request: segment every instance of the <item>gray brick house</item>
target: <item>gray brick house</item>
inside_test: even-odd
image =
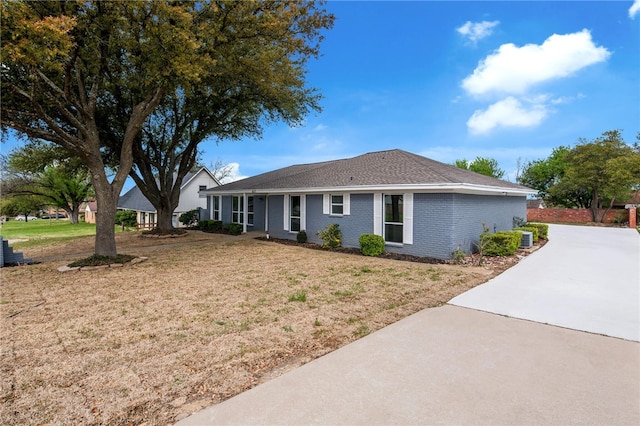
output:
[[[311,164],[294,165],[202,191],[207,197],[206,218],[243,224],[243,231],[263,231],[276,238],[294,239],[300,230],[306,231],[310,241],[321,242],[315,233],[333,223],[339,224],[343,237],[342,245],[346,247],[359,247],[358,238],[364,233],[373,233],[385,237],[387,251],[443,259],[448,259],[456,248],[470,251],[483,229],[483,223],[492,230],[512,230],[514,217],[526,218],[526,195],[536,193],[529,188],[478,174],[401,150],[391,150],[369,153],[352,158]]]

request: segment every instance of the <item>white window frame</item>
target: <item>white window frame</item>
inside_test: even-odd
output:
[[[283,230],[288,231],[292,233],[296,233],[300,231],[291,231],[291,197],[300,197],[300,230],[306,230],[306,196],[303,194],[286,194],[283,198]]]
[[[409,245],[413,244],[413,225],[414,203],[414,193],[408,193],[401,194],[395,193],[389,193],[385,194],[381,193],[374,193],[374,198],[373,202],[374,210],[374,234],[382,236],[385,238],[385,244],[392,245]],[[386,241],[385,230],[386,221],[384,199],[385,195],[403,195],[403,220],[402,224],[403,228],[402,239],[402,243],[392,242]]]
[[[290,232],[298,232],[303,230],[302,225],[302,195],[291,195],[289,203],[289,228]],[[293,208],[294,204],[292,199],[297,196],[300,200],[299,203],[300,205],[299,216],[293,216]],[[298,219],[298,225],[299,229],[294,231],[292,224],[292,219]]]
[[[255,199],[254,196],[248,196],[247,199],[247,225],[249,226],[253,226],[254,224],[254,203]]]
[[[221,220],[221,214],[220,216],[221,208],[221,197],[219,196],[212,196],[211,199],[211,219],[217,221]]]
[[[385,240],[385,244],[392,245],[402,245],[404,242],[404,199],[403,194],[386,193],[388,194],[383,194],[383,236]],[[402,216],[400,222],[387,222],[386,211],[386,196],[393,197],[402,197],[400,200],[402,204]],[[398,226],[402,226],[402,241],[387,241],[387,225]]]
[[[333,216],[346,216],[350,215],[350,193],[324,193],[323,196],[323,214]],[[343,200],[342,205],[343,209],[343,213],[333,213],[333,205],[340,205],[333,203],[333,196],[341,196]]]
[[[242,224],[244,219],[244,196],[240,195],[232,195],[232,215],[231,222],[238,223]],[[234,210],[237,206],[238,210]],[[236,202],[237,199],[237,204]]]

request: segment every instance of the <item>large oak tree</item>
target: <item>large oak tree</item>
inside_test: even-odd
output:
[[[2,36],[1,67],[3,97],[1,124],[36,139],[43,139],[60,145],[83,160],[90,169],[98,206],[95,253],[99,255],[116,256],[114,224],[117,200],[124,183],[134,164],[134,151],[144,146],[140,130],[159,105],[170,105],[171,99],[185,100],[199,92],[209,94],[209,85],[222,79],[231,92],[242,94],[248,85],[259,85],[261,99],[246,98],[247,110],[237,109],[239,115],[265,104],[274,104],[274,111],[305,110],[287,103],[311,106],[317,99],[316,92],[304,87],[306,59],[317,55],[321,29],[331,27],[334,18],[313,2],[249,2],[97,1],[87,2],[65,1],[2,2]],[[295,89],[290,97],[280,97],[281,89],[287,85]],[[237,77],[226,68],[233,66],[239,71]],[[200,125],[200,121],[191,121],[192,130]]]

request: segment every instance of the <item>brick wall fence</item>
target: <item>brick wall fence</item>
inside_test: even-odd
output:
[[[541,209],[527,209],[527,221],[532,222],[570,223],[585,223],[592,222],[591,213],[589,209],[548,208]],[[629,210],[615,209],[617,210],[610,210],[607,214],[604,221],[606,223],[614,223],[617,217],[619,221],[626,222],[629,220],[628,216]]]

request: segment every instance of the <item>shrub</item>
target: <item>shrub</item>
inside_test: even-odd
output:
[[[362,234],[359,238],[360,248],[363,255],[368,256],[378,256],[384,253],[385,249],[385,244],[383,236],[372,234]]]
[[[243,228],[242,224],[238,223],[229,223],[228,228],[230,234],[233,235],[240,235],[242,232]]]
[[[194,226],[199,220],[200,213],[200,209],[195,209],[182,213],[179,217],[179,221],[185,225],[186,226]]]
[[[514,231],[519,231],[532,232],[532,236],[533,240],[534,243],[538,242],[538,238],[539,234],[538,232],[538,228],[533,226],[521,226],[523,227],[513,228]]]
[[[135,227],[137,224],[137,213],[132,210],[121,210],[116,212],[115,223],[124,227]]]
[[[480,244],[482,247],[482,254],[488,256],[506,256],[514,254],[520,245],[522,237],[521,233],[516,231],[500,231],[493,234],[487,233],[480,234]]]
[[[538,234],[539,238],[546,239],[548,239],[548,228],[549,228],[548,224],[538,223],[527,223],[527,225],[525,226],[532,227],[536,227],[538,230]]]
[[[222,224],[222,222],[218,220],[200,220],[198,223],[198,228],[203,231],[208,232],[218,232],[222,230],[223,229]]]
[[[458,247],[452,251],[451,255],[451,259],[453,263],[460,264],[464,261],[467,255],[467,254],[464,250],[459,247]]]
[[[513,218],[513,225],[514,229],[516,227],[526,226],[527,225],[527,221],[523,218],[515,216]]]
[[[342,239],[342,234],[338,224],[334,224],[329,225],[324,229],[317,232],[317,235],[323,240],[322,248],[332,249],[340,247]]]
[[[296,238],[298,243],[306,243],[308,238],[307,234],[305,230],[302,230],[297,233]]]

